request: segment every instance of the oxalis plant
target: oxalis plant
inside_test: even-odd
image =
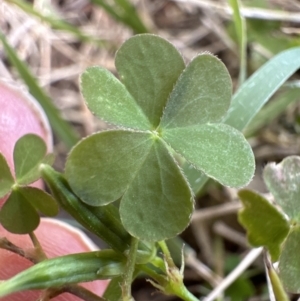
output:
[[[176,268],[165,241],[177,235],[188,226],[193,209],[193,193],[210,177],[224,185],[234,187],[242,187],[250,181],[254,172],[254,156],[248,143],[240,132],[249,122],[280,85],[296,69],[286,64],[279,75],[269,82],[267,91],[260,79],[274,73],[271,67],[283,59],[297,61],[299,49],[284,53],[251,78],[234,96],[231,103],[231,81],[227,69],[219,59],[208,53],[199,54],[186,67],[182,57],[172,44],[157,36],[146,34],[132,37],[123,44],[116,54],[116,67],[119,79],[108,71],[100,67],[90,67],[81,75],[81,91],[88,106],[92,112],[107,123],[115,125],[116,129],[99,132],[83,139],[71,150],[67,160],[64,174],[58,173],[50,166],[51,158],[47,155],[41,139],[31,134],[21,138],[15,148],[15,160],[16,178],[12,176],[3,157],[0,162],[2,171],[0,186],[1,197],[7,195],[9,198],[0,211],[0,221],[5,228],[14,233],[31,235],[38,224],[38,211],[53,216],[57,210],[54,200],[35,201],[25,195],[25,186],[41,176],[47,183],[55,200],[84,227],[104,240],[111,249],[70,255],[50,259],[40,258],[35,265],[0,284],[0,298],[16,291],[45,288],[44,301],[65,291],[70,291],[86,300],[132,301],[131,284],[136,276],[143,272],[155,287],[165,294],[173,294],[184,300],[198,300],[183,285],[183,262],[180,269]],[[98,279],[112,279],[103,297],[77,289],[70,289],[76,283],[91,281]],[[40,152],[26,151],[33,159],[28,162],[22,158],[22,152],[17,150],[23,145],[29,145],[40,148]],[[246,111],[242,98],[252,97],[253,101]],[[259,97],[253,97],[254,82],[261,89]],[[31,210],[22,211],[24,206]],[[36,222],[30,221],[34,215]]]
[[[263,246],[271,254],[271,262],[278,262],[278,270],[281,281],[285,289],[289,292],[300,294],[300,264],[299,260],[300,236],[300,206],[299,202],[300,192],[300,157],[296,156],[292,156],[285,158],[280,164],[270,163],[264,168],[263,177],[266,185],[272,195],[272,202],[256,192],[244,189],[239,192],[239,196],[242,202],[244,207],[239,214],[239,222],[247,229],[249,242],[254,246]],[[269,272],[270,277],[273,282],[274,291],[277,298],[276,300],[289,300],[281,286],[280,282],[276,281],[276,276]]]

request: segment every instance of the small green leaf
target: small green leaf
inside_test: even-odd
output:
[[[300,157],[296,156],[291,156],[286,158],[279,164],[271,163],[266,166],[263,174],[264,180],[268,188],[273,195],[275,199],[277,204],[281,206],[282,210],[288,215],[290,219],[300,222],[300,161]]]
[[[141,109],[122,83],[112,74],[107,70],[100,67],[90,67],[81,75],[81,85],[82,93],[91,111],[106,122],[129,128],[144,130],[150,130],[151,126],[149,121]]]
[[[38,167],[42,160],[46,154],[47,148],[45,143],[42,138],[36,135],[32,134],[27,134],[19,139],[16,143],[14,149],[14,161],[16,177],[18,184],[26,185],[33,182],[39,178],[39,172]]]
[[[167,150],[165,145],[159,140],[156,140],[151,150],[145,159],[142,166],[135,176],[123,197],[120,206],[120,215],[124,226],[128,232],[134,236],[147,241],[158,241],[173,237],[184,230],[189,223],[191,214],[193,210],[193,201],[190,189],[180,170]]]
[[[0,297],[19,291],[37,289],[45,289],[53,287],[59,287],[68,284],[91,281],[99,279],[105,279],[115,277],[123,274],[125,265],[124,256],[118,254],[111,250],[102,250],[102,251],[74,254],[45,260],[27,269],[6,281],[2,281],[0,284]]]
[[[180,154],[197,168],[226,186],[239,187],[246,185],[252,178],[255,167],[254,157],[250,146],[242,134],[233,128],[224,124],[205,124],[181,128],[167,129],[162,131],[162,137],[174,150]]]
[[[0,222],[4,228],[13,233],[20,234],[25,234],[29,233],[33,231],[38,227],[40,219],[36,211],[31,204],[27,202],[20,192],[16,190],[13,190],[9,197],[3,206],[0,212]]]
[[[300,244],[300,225],[292,228],[289,234],[282,247],[282,251],[279,260],[279,275],[284,287],[289,293],[293,293],[298,294],[300,293],[300,258],[299,254]]]
[[[93,206],[104,205],[117,200],[122,196],[129,185],[142,165],[153,144],[150,133],[117,130],[98,133],[90,136],[74,147],[69,156],[66,165],[66,177],[73,191],[86,203]]]
[[[134,36],[128,40],[121,46],[116,55],[115,63],[121,80],[124,84],[129,92],[134,98],[145,114],[149,118],[154,130],[158,125],[168,98],[179,76],[184,69],[185,65],[182,57],[175,47],[163,38],[149,34],[143,34]]]
[[[238,194],[245,208],[239,212],[239,221],[247,230],[249,243],[255,247],[264,246],[269,250],[273,261],[277,260],[280,254],[280,248],[283,241],[287,236],[289,229],[289,224],[283,215],[276,208],[260,195],[249,190],[241,190]]]
[[[169,129],[181,127],[185,127],[194,125],[220,121],[229,108],[231,97],[232,86],[230,76],[224,64],[214,56],[210,54],[203,54],[198,56],[189,64],[181,75],[176,84],[164,111],[160,126],[163,129]]]
[[[109,283],[104,293],[103,297],[105,300],[114,301],[121,301],[122,299],[122,289],[121,285],[123,278],[124,277],[120,276],[112,279]]]
[[[58,205],[56,201],[51,195],[40,189],[33,187],[19,187],[18,191],[27,202],[31,204],[35,209],[39,211],[43,214],[47,216],[51,216],[52,217],[57,215],[59,211],[59,209]]]
[[[4,196],[10,191],[12,186],[14,183],[14,179],[12,175],[9,167],[6,160],[2,154],[1,152],[0,154],[0,198]]]

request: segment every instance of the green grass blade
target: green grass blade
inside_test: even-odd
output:
[[[47,116],[54,131],[67,146],[71,148],[78,141],[78,137],[71,127],[66,121],[62,119],[59,112],[52,102],[50,98],[42,89],[38,84],[36,80],[30,71],[26,66],[20,59],[12,47],[8,43],[4,35],[0,31],[0,40],[2,43],[6,52],[7,56],[11,63],[17,70],[20,76],[24,81],[28,87],[30,92],[37,100],[40,104],[44,110]]]
[[[113,1],[115,5],[108,4],[106,0],[91,0],[91,2],[105,9],[113,18],[119,22],[124,24],[129,27],[136,33],[145,33],[149,32],[148,30],[139,17],[135,9],[132,5],[131,3],[126,0],[115,0]]]
[[[24,11],[29,14],[34,16],[38,18],[42,21],[48,23],[53,29],[65,31],[70,33],[74,35],[80,40],[84,42],[91,42],[96,44],[99,46],[103,46],[104,42],[92,36],[88,35],[84,33],[76,27],[60,19],[43,14],[34,9],[32,6],[24,1],[20,0],[6,0],[7,2],[12,3],[16,5]]]
[[[239,45],[240,57],[240,66],[239,79],[239,83],[240,85],[246,80],[247,76],[247,56],[246,49],[247,41],[246,22],[244,18],[240,13],[240,4],[239,0],[229,0],[229,4],[230,4],[233,10],[233,20],[238,40]]]
[[[292,103],[300,100],[300,88],[293,88],[281,92],[273,101],[268,104],[255,116],[247,127],[244,132],[245,136],[248,137],[255,135],[255,133],[276,118]]]
[[[225,123],[232,126],[241,131],[246,127],[263,106],[280,87],[285,81],[299,69],[300,65],[300,47],[295,47],[282,52],[271,59],[252,75],[238,90],[233,97]]]

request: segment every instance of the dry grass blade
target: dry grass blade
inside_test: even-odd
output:
[[[286,12],[274,10],[257,8],[251,8],[241,7],[241,15],[246,18],[261,19],[265,20],[282,21],[300,23],[300,13]],[[227,5],[222,5],[215,2],[202,0],[170,0],[179,3],[187,3],[195,5],[196,7],[213,9],[221,13],[225,13],[229,17],[233,15],[233,10]]]

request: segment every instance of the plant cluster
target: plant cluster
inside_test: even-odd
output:
[[[101,67],[90,67],[81,75],[81,91],[88,106],[93,113],[116,128],[94,134],[81,140],[73,147],[68,156],[64,174],[56,172],[51,166],[53,157],[46,154],[46,147],[42,139],[30,133],[19,139],[14,148],[15,177],[13,177],[5,158],[0,155],[0,197],[9,196],[0,212],[0,222],[10,233],[31,234],[39,226],[39,213],[51,216],[57,215],[57,203],[74,217],[84,228],[98,236],[106,242],[111,249],[69,255],[48,259],[42,256],[33,258],[36,264],[10,279],[0,283],[0,297],[22,290],[45,289],[44,301],[67,291],[90,300],[126,301],[133,300],[131,293],[131,282],[141,273],[145,273],[153,285],[165,294],[173,294],[187,301],[198,300],[185,288],[183,280],[183,262],[181,268],[176,267],[167,246],[166,240],[180,233],[188,226],[193,210],[193,197],[197,190],[192,179],[197,174],[197,183],[205,183],[208,176],[223,185],[240,188],[248,184],[254,174],[255,162],[251,147],[241,132],[280,85],[285,80],[295,71],[295,66],[285,65],[280,75],[266,87],[260,80],[272,73],[278,61],[299,59],[300,48],[292,49],[275,57],[244,83],[233,97],[231,80],[224,63],[208,52],[197,56],[186,66],[182,57],[173,45],[158,36],[143,33],[126,41],[117,52],[115,61],[119,79]],[[299,292],[298,271],[294,269],[300,232],[298,224],[299,212],[296,200],[299,195],[300,158],[288,158],[279,165],[267,165],[264,176],[267,185],[286,216],[279,211],[261,196],[248,190],[241,190],[239,194],[245,208],[240,214],[240,221],[248,230],[249,242],[256,246],[264,245],[270,253],[273,261],[279,260],[280,277],[287,291]],[[72,285],[99,279],[111,279],[103,298]],[[41,177],[46,182],[53,196],[28,185]],[[8,248],[8,241],[1,239],[0,246]],[[252,103],[246,102],[255,96]],[[14,251],[21,255],[20,249]],[[253,85],[258,86],[254,92]]]

